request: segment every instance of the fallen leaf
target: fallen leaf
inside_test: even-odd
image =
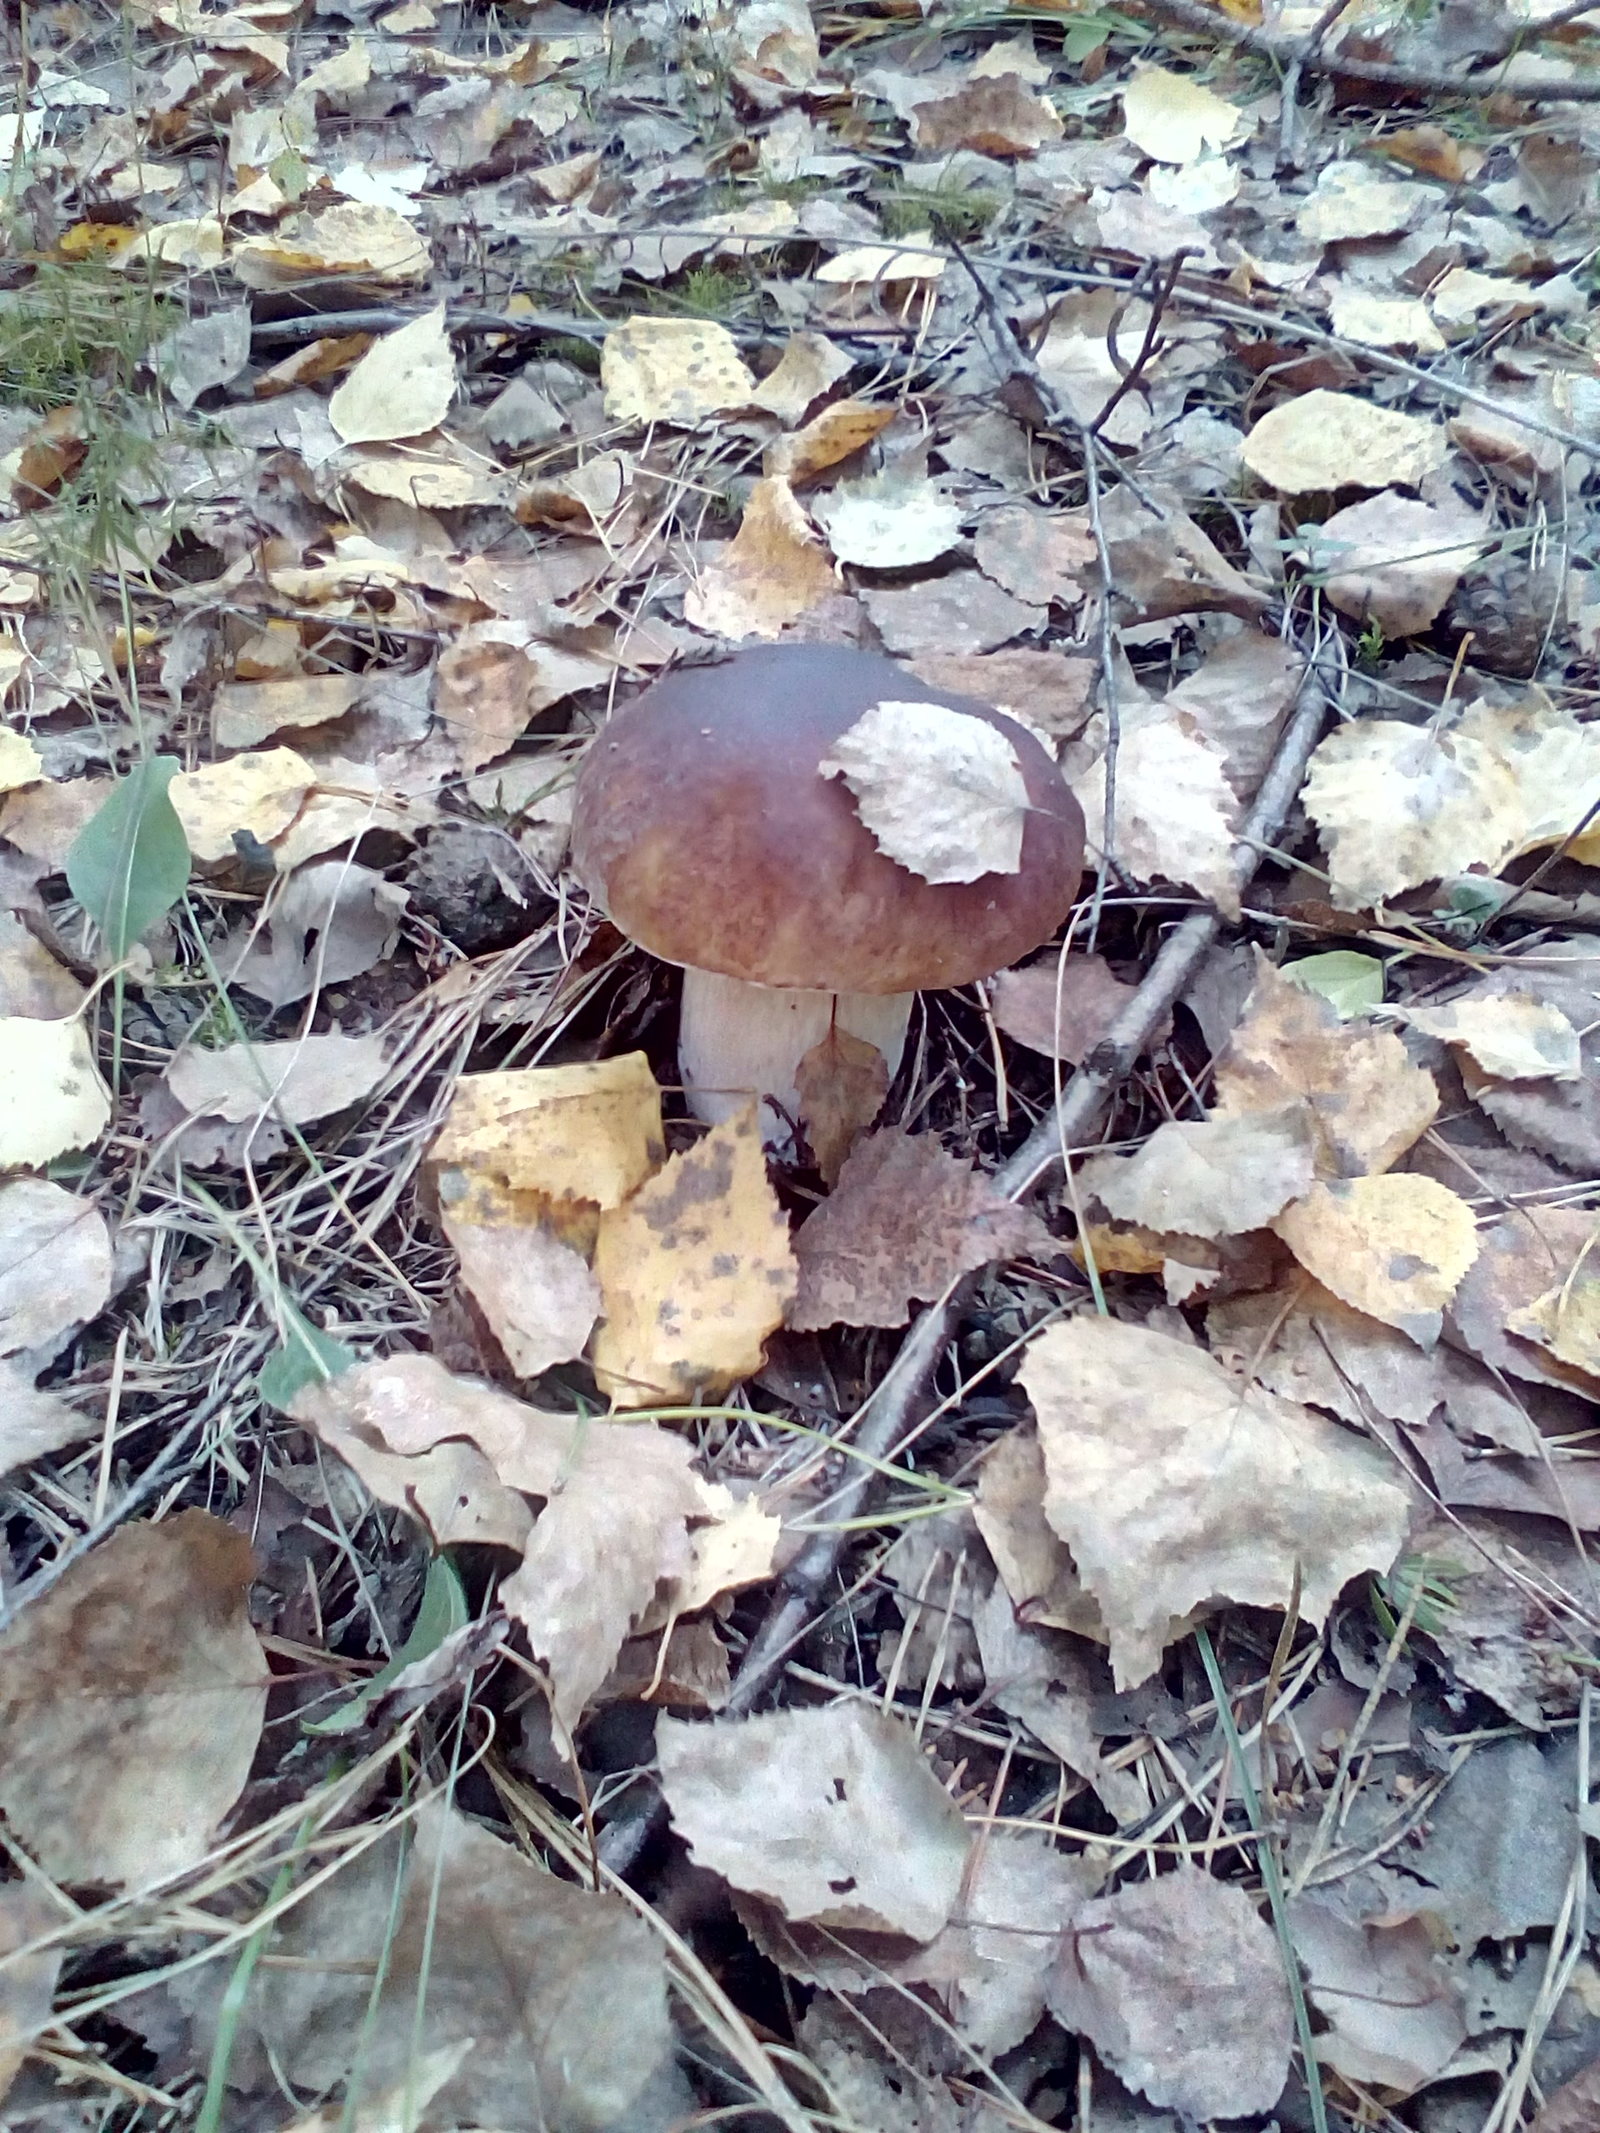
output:
[[[846,353],[824,335],[804,331],[790,334],[778,362],[755,387],[750,396],[752,404],[765,409],[787,425],[801,424],[816,402],[855,367]]]
[[[546,1410],[450,1373],[431,1356],[408,1354],[350,1368],[298,1392],[289,1407],[364,1477],[379,1473],[385,1500],[411,1507],[412,1480],[403,1472],[451,1440],[465,1438],[482,1455],[500,1488],[543,1499],[518,1569],[500,1586],[500,1603],[526,1628],[533,1651],[548,1667],[557,1715],[572,1725],[613,1664],[626,1636],[655,1597],[660,1581],[682,1578],[692,1566],[686,1525],[706,1515],[701,1489],[691,1469],[692,1448],[684,1439],[653,1427]],[[369,1454],[380,1446],[392,1462],[376,1468]],[[504,1507],[488,1506],[503,1528]]]
[[[1301,685],[1302,665],[1280,638],[1265,636],[1248,626],[1208,651],[1198,667],[1166,694],[1164,709],[1193,722],[1194,728],[1220,752],[1229,786],[1241,800],[1253,796],[1267,770],[1283,723]]]
[[[1539,1384],[1571,1384],[1570,1372],[1559,1365],[1541,1341],[1531,1343],[1510,1330],[1521,1315],[1553,1289],[1561,1291],[1592,1258],[1596,1220],[1591,1211],[1555,1206],[1511,1213],[1480,1232],[1478,1257],[1465,1275],[1449,1308],[1449,1334],[1496,1372]]]
[[[187,1113],[238,1122],[269,1113],[292,1125],[308,1124],[360,1101],[378,1085],[386,1069],[383,1040],[377,1032],[358,1037],[329,1031],[278,1042],[241,1043],[214,1050],[191,1045],[175,1057],[164,1073],[167,1085]]]
[[[1031,806],[1026,782],[1014,748],[999,727],[968,713],[933,703],[881,701],[839,735],[817,766],[820,777],[842,777],[854,797],[859,815],[886,856],[932,883],[973,882],[990,873],[1016,874],[1021,864],[1023,829]]]
[[[913,674],[936,689],[978,697],[1052,739],[1068,738],[1081,730],[1090,715],[1090,699],[1098,674],[1097,662],[1057,650],[1016,649],[985,654],[923,652],[909,662]]]
[[[331,859],[299,868],[287,877],[271,905],[263,927],[230,972],[231,981],[279,1008],[369,969],[393,952],[408,894],[373,870],[345,860]]]
[[[194,860],[202,864],[214,864],[237,859],[239,834],[266,846],[284,833],[294,821],[317,777],[312,765],[292,749],[280,748],[257,753],[244,753],[194,772],[176,774],[167,790]]]
[[[1225,611],[1253,624],[1271,604],[1266,590],[1230,564],[1210,538],[1174,498],[1151,491],[1148,505],[1122,484],[1102,501],[1102,521],[1119,615],[1136,624],[1197,612]],[[1134,347],[1126,358],[1131,364],[1139,352]]]
[[[749,405],[756,385],[728,328],[709,320],[636,315],[609,329],[601,346],[601,379],[607,415],[611,422],[634,425],[661,423],[694,428],[721,413]]]
[[[959,570],[902,586],[869,585],[862,588],[859,596],[888,652],[911,658],[927,653],[976,654],[990,651],[1029,631],[1045,627],[1049,611],[1019,602],[976,571]]]
[[[1230,1236],[1265,1225],[1310,1189],[1313,1177],[1312,1122],[1307,1103],[1296,1099],[1282,1108],[1191,1122],[1165,1121],[1132,1156],[1100,1155],[1082,1164],[1077,1175],[1080,1191],[1098,1200],[1112,1217],[1154,1230],[1207,1238]]]
[[[960,540],[960,512],[935,484],[926,480],[909,482],[885,475],[838,486],[827,500],[813,506],[837,561],[877,570],[901,570],[931,562],[950,551]]]
[[[787,1319],[792,1329],[810,1331],[834,1324],[897,1326],[907,1323],[912,1299],[932,1301],[960,1276],[994,1260],[1022,1256],[1053,1257],[1061,1248],[1034,1214],[1001,1197],[988,1177],[946,1152],[934,1134],[915,1136],[887,1127],[858,1143],[845,1159],[835,1191],[809,1215],[794,1237],[800,1285]]]
[[[1395,721],[1354,721],[1333,731],[1313,753],[1301,798],[1321,834],[1329,861],[1331,893],[1341,908],[1360,911],[1427,880],[1462,874],[1480,867],[1493,871],[1515,852],[1526,827],[1525,798],[1511,766],[1466,730],[1438,731]]]
[[[241,2087],[264,2068],[262,2046],[296,2088],[317,2093],[351,2080],[362,2099],[393,2089],[403,2097],[404,2122],[416,2123],[427,2067],[455,2063],[420,2122],[439,2127],[492,2126],[506,2133],[584,2133],[631,2121],[641,2094],[671,2049],[661,1940],[618,1896],[572,1885],[437,1797],[417,1808],[409,1847],[399,1830],[364,1848],[283,1915],[251,1980],[229,2077]]]
[[[1464,508],[1444,509],[1387,490],[1336,513],[1305,535],[1307,568],[1324,578],[1325,595],[1338,610],[1361,622],[1375,622],[1388,638],[1413,635],[1429,628],[1447,605],[1463,574],[1486,550],[1478,516]]]
[[[0,793],[7,793],[37,782],[43,777],[42,761],[31,741],[25,736],[8,727],[0,729]]]
[[[969,1841],[961,1814],[934,1775],[909,1730],[880,1711],[843,1701],[824,1708],[799,1709],[705,1727],[663,1718],[656,1729],[661,1783],[675,1829],[700,1867],[722,1875],[733,1887],[775,1902],[786,1918],[836,1929],[901,1934],[927,1942],[948,1923],[961,1888]]]
[[[16,911],[0,911],[0,1018],[12,1017],[43,1020],[64,1019],[81,1014],[86,998],[86,989],[29,929]]]
[[[1013,596],[1037,605],[1079,605],[1084,595],[1083,575],[1096,569],[1097,552],[1091,533],[1077,515],[1043,513],[1025,506],[1007,505],[984,512],[977,524],[974,546],[978,568]]]
[[[848,1153],[881,1112],[890,1082],[888,1063],[880,1049],[835,1023],[826,1037],[804,1054],[795,1071],[795,1088],[800,1100],[799,1119],[824,1182],[833,1187]]]
[[[13,1177],[0,1187],[0,1354],[15,1354],[19,1348],[47,1348],[71,1329],[101,1315],[111,1297],[111,1235],[97,1206],[43,1177]]]
[[[499,1180],[508,1192],[536,1194],[549,1201],[584,1201],[599,1209],[616,1209],[658,1170],[666,1157],[659,1089],[644,1053],[635,1052],[596,1062],[463,1075],[458,1081],[444,1123],[429,1152],[429,1163]]]
[[[441,652],[435,679],[434,713],[448,729],[463,770],[470,774],[508,751],[533,716],[533,666],[523,650],[510,642],[477,638],[469,633]]]
[[[1467,1055],[1482,1072],[1504,1081],[1540,1080],[1575,1081],[1581,1077],[1582,1063],[1578,1032],[1569,1019],[1555,1005],[1520,994],[1468,995],[1435,1009],[1409,1008],[1404,1016],[1409,1025]]]
[[[242,304],[190,318],[162,338],[151,351],[151,365],[178,407],[191,411],[205,391],[231,383],[249,362],[251,317],[248,305]]]
[[[822,409],[794,435],[776,439],[767,452],[767,474],[782,477],[798,488],[824,471],[863,450],[895,419],[895,408],[847,397]]]
[[[1588,1274],[1579,1280],[1570,1275],[1565,1282],[1541,1295],[1507,1321],[1507,1330],[1546,1350],[1557,1362],[1600,1382],[1600,1280]]]
[[[1064,1935],[1048,1994],[1050,2010],[1066,2029],[1086,2036],[1124,2081],[1155,2103],[1197,2121],[1269,2112],[1278,2101],[1288,2075],[1294,2016],[1276,1938],[1243,1890],[1182,1864],[1170,1873],[1130,1885],[1081,1906]]]
[[[944,273],[947,261],[934,247],[931,230],[921,229],[907,234],[900,245],[864,245],[847,249],[815,268],[813,278],[824,284],[893,284],[937,281]]]
[[[1420,354],[1442,353],[1446,345],[1422,299],[1382,296],[1341,283],[1330,295],[1330,321],[1335,334],[1369,347],[1413,349]]]
[[[1357,160],[1335,160],[1323,166],[1310,197],[1296,211],[1295,222],[1301,236],[1315,246],[1394,235],[1412,229],[1427,214],[1436,196],[1427,186],[1385,177],[1368,163]]]
[[[67,1951],[58,1933],[62,1913],[49,1894],[30,1881],[12,1880],[0,1888],[0,2101],[4,2098],[28,2054],[28,2048],[50,2024],[57,1981]]]
[[[684,596],[684,615],[695,627],[733,639],[749,636],[774,638],[838,589],[840,576],[784,478],[770,475],[755,484],[746,503],[738,532]]]
[[[11,1016],[0,1018],[0,1087],[29,1091],[26,1105],[8,1105],[0,1130],[0,1167],[41,1167],[71,1149],[92,1147],[111,1118],[111,1101],[96,1064],[82,1021],[74,1016],[59,1020]]]
[[[1318,1183],[1307,1196],[1278,1216],[1271,1225],[1307,1271],[1347,1304],[1397,1328],[1427,1348],[1438,1338],[1443,1312],[1478,1253],[1476,1225],[1469,1205],[1432,1178],[1408,1173],[1391,1173]]]
[[[1404,1538],[1409,1499],[1375,1446],[1332,1422],[1235,1379],[1205,1352],[1162,1334],[1109,1319],[1080,1315],[1044,1328],[1030,1343],[1019,1374],[1036,1411],[1048,1480],[1044,1509],[1105,1621],[1118,1687],[1130,1687],[1148,1678],[1191,1611],[1224,1602],[1283,1608],[1299,1576],[1301,1617],[1320,1623],[1345,1584],[1363,1570],[1388,1570]]]
[[[221,1520],[197,1509],[162,1520],[128,1523],[71,1566],[0,1635],[0,1805],[16,1838],[54,1878],[72,1884],[108,1882],[144,1891],[201,1863],[244,1786],[262,1728],[268,1669],[249,1619],[247,1600],[253,1569],[249,1543]]]
[[[1031,966],[1002,972],[988,982],[996,1024],[1010,1037],[1030,1049],[1080,1066],[1130,1004],[1139,988],[1116,977],[1102,956],[1070,953],[1063,958],[1052,956]],[[1156,1048],[1171,1034],[1171,1020],[1168,1016],[1148,1038],[1147,1048]]]
[[[1194,78],[1154,66],[1137,67],[1122,96],[1124,132],[1144,154],[1158,161],[1180,165],[1194,162],[1208,148],[1223,149],[1239,132],[1245,115]]]
[[[58,1392],[34,1386],[32,1370],[8,1361],[0,1361],[0,1477],[97,1433],[102,1426],[99,1420],[70,1405]],[[4,1308],[5,1270],[0,1266],[0,1308]]]
[[[1213,1115],[1221,1117],[1274,1109],[1298,1096],[1310,1103],[1315,1129],[1317,1175],[1338,1178],[1389,1169],[1420,1137],[1439,1113],[1439,1090],[1431,1075],[1410,1060],[1396,1035],[1352,1020],[1343,1022],[1327,1000],[1292,981],[1257,952],[1254,984],[1244,1011],[1216,1066]]]
[[[1352,486],[1373,490],[1395,486],[1412,487],[1443,465],[1448,451],[1448,435],[1441,424],[1369,403],[1352,395],[1317,389],[1281,403],[1261,417],[1244,438],[1243,463],[1267,485],[1291,496]]]
[[[599,1284],[584,1258],[550,1228],[538,1223],[494,1224],[464,1220],[444,1205],[440,1223],[458,1258],[462,1284],[477,1303],[515,1376],[529,1379],[582,1353],[599,1314],[602,1299]]]
[[[603,1318],[591,1349],[597,1385],[622,1407],[679,1404],[723,1391],[760,1368],[767,1336],[780,1325],[795,1289],[796,1273],[785,1220],[768,1179],[754,1103],[712,1130],[694,1148],[670,1158],[660,1173],[639,1187],[625,1204],[602,1213],[593,1265],[603,1293]]]
[[[346,445],[416,436],[434,430],[449,410],[457,388],[457,371],[442,304],[376,340],[344,378],[328,402],[328,420]]]
[[[1166,715],[1161,707],[1131,707],[1123,715],[1116,759],[1115,812],[1111,834],[1116,863],[1141,882],[1164,880],[1193,887],[1231,917],[1239,915],[1239,892],[1233,869],[1237,804],[1221,753],[1186,714]],[[1096,852],[1104,835],[1106,760],[1103,754],[1070,782],[1084,812],[1090,850]]]
[[[217,748],[229,750],[250,749],[285,728],[320,726],[346,715],[368,684],[365,676],[343,673],[322,675],[299,674],[280,681],[226,684],[217,691],[212,710],[212,733]]]
[[[1032,1628],[1053,1628],[1104,1644],[1108,1636],[1098,1606],[1079,1581],[1070,1553],[1045,1516],[1046,1468],[1036,1429],[1023,1425],[998,1438],[983,1457],[973,1516],[1011,1603],[1015,1620]]]
[[[269,235],[245,239],[234,245],[230,262],[234,275],[248,288],[265,289],[319,275],[358,275],[392,286],[426,279],[433,265],[428,249],[413,223],[393,209],[382,205],[340,204],[317,213],[292,216]]]
[[[1002,159],[1022,158],[1063,137],[1063,123],[1051,105],[1033,92],[1015,72],[982,77],[975,72],[972,79],[952,92],[912,106],[913,143],[919,154],[938,156],[960,149]]]
[[[1467,2025],[1461,1990],[1440,1959],[1427,1924],[1421,1917],[1351,1919],[1325,1900],[1301,1896],[1289,1906],[1289,1923],[1296,1954],[1306,1971],[1308,1997],[1327,2023],[1317,2046],[1319,2061],[1348,2081],[1379,2086],[1404,2098],[1439,2077],[1466,2039]]]

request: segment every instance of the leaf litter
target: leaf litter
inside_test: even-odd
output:
[[[1571,10],[1136,8],[987,20],[950,8],[513,9],[139,6],[105,22],[53,0],[12,25],[0,498],[0,1313],[7,1573],[0,1599],[0,2082],[16,2127],[665,2128],[697,2120],[916,2129],[1230,2122],[1564,2133],[1593,2119],[1600,2016],[1589,1890],[1600,1146],[1593,275],[1600,162],[1593,20]],[[753,1105],[706,1131],[678,1087],[674,974],[618,934],[566,855],[576,769],[644,685],[755,643],[887,650],[905,676],[836,743],[828,768],[880,856],[931,885],[1008,880],[1032,817],[1009,744],[926,691],[994,703],[1038,735],[1084,807],[1091,870],[1065,927],[1008,968],[914,1002],[900,1064],[834,1014],[794,1070],[789,1160],[773,1161]]]

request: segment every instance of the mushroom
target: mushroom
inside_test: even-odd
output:
[[[836,1027],[876,1046],[896,1072],[916,991],[966,984],[1011,964],[1058,929],[1073,901],[1082,870],[1084,818],[1057,767],[1030,731],[978,700],[931,688],[889,658],[825,643],[749,648],[718,662],[678,667],[615,715],[593,744],[577,776],[571,845],[579,877],[629,939],[684,970],[679,1059],[693,1113],[714,1124],[760,1092],[768,1145],[781,1149],[800,1108],[795,1079],[800,1060]],[[842,735],[877,704],[910,700],[967,714],[999,730],[1011,746],[1028,795],[1017,871],[934,884],[886,855],[861,817],[849,785],[821,768]]]

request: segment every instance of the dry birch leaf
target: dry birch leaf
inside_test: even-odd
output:
[[[1310,1103],[1315,1128],[1317,1173],[1328,1178],[1388,1169],[1416,1142],[1438,1114],[1439,1094],[1432,1076],[1410,1061],[1398,1037],[1355,1020],[1341,1021],[1331,1003],[1291,980],[1257,953],[1254,985],[1244,1011],[1216,1067],[1214,1117],[1227,1117],[1276,1108],[1298,1096]]]
[[[1448,603],[1463,574],[1485,552],[1479,517],[1464,507],[1444,509],[1387,490],[1336,513],[1305,533],[1307,566],[1325,579],[1325,593],[1335,608],[1361,622],[1375,622],[1388,639],[1428,630]]]
[[[622,1407],[677,1404],[725,1390],[761,1367],[766,1339],[779,1325],[795,1290],[796,1272],[785,1220],[767,1175],[755,1104],[710,1131],[697,1146],[672,1158],[622,1206],[602,1213],[593,1267],[602,1289],[604,1317],[591,1346],[596,1382]]]
[[[861,818],[886,856],[932,883],[973,882],[990,873],[1015,873],[1020,868],[1023,830],[1030,806],[1026,782],[1012,743],[994,725],[937,703],[884,701],[868,710],[834,742],[831,753],[818,762],[818,776],[842,778],[854,797]]]
[[[836,488],[826,501],[813,506],[837,561],[876,570],[902,570],[933,562],[959,544],[961,528],[961,512],[936,485],[926,480],[910,483],[882,476]]]
[[[1119,1688],[1146,1680],[1194,1610],[1225,1602],[1282,1608],[1299,1577],[1303,1618],[1320,1623],[1347,1581],[1364,1570],[1388,1570],[1404,1538],[1409,1500],[1376,1447],[1332,1422],[1230,1377],[1212,1357],[1173,1338],[1109,1319],[1081,1316],[1049,1326],[1030,1343],[1020,1375],[1036,1411],[1048,1479],[1045,1512],[1102,1613]]]
[[[270,907],[266,922],[230,974],[230,980],[278,1008],[304,998],[315,990],[361,974],[391,955],[399,935],[399,918],[407,903],[407,891],[387,881],[379,871],[334,858],[301,867],[288,877]]]
[[[534,711],[534,666],[521,646],[495,639],[478,639],[469,632],[442,651],[436,673],[434,711],[448,730],[464,771],[471,773],[506,753],[525,729]]]
[[[775,1902],[786,1918],[844,1930],[901,1934],[930,1941],[949,1922],[961,1885],[969,1844],[962,1816],[938,1782],[909,1729],[881,1712],[843,1701],[825,1708],[792,1710],[710,1727],[663,1719],[656,1729],[662,1788],[675,1827],[699,1866],[721,1874],[732,1886]]]
[[[260,1734],[266,1704],[267,1664],[250,1623],[247,1600],[253,1569],[249,1543],[219,1518],[191,1509],[163,1521],[127,1524],[72,1567],[0,1636],[0,1805],[17,1840],[55,1877],[70,1884],[108,1882],[142,1891],[199,1864],[245,1784]]]
[[[583,1200],[603,1209],[616,1208],[660,1167],[666,1153],[661,1117],[661,1095],[644,1054],[635,1052],[598,1062],[463,1075],[457,1083],[445,1121],[429,1152],[429,1163],[500,1180],[509,1191],[536,1193],[551,1200]]]
[[[481,1310],[514,1375],[527,1379],[582,1354],[600,1311],[600,1285],[582,1255],[541,1223],[483,1224],[466,1220],[444,1205],[440,1224],[458,1256],[461,1282]]]
[[[756,385],[727,327],[707,320],[638,315],[609,330],[601,349],[601,377],[608,419],[616,423],[646,425],[658,422],[692,428],[725,411],[749,405]]]
[[[800,1285],[787,1321],[794,1330],[816,1330],[835,1323],[893,1326],[907,1323],[912,1299],[931,1301],[961,1275],[997,1259],[1025,1255],[1053,1256],[1061,1249],[1035,1214],[1002,1198],[988,1177],[946,1152],[934,1135],[913,1136],[887,1127],[858,1143],[844,1162],[835,1191],[808,1216],[794,1238]]]
[[[32,1370],[20,1368],[14,1361],[0,1361],[0,1477],[100,1432],[103,1423],[70,1405],[58,1392],[34,1387]]]
[[[686,1526],[707,1514],[686,1441],[654,1427],[553,1412],[448,1373],[434,1358],[413,1353],[355,1367],[297,1393],[291,1409],[364,1475],[369,1469],[354,1448],[381,1446],[407,1463],[463,1437],[484,1457],[502,1489],[544,1499],[519,1568],[500,1588],[500,1601],[526,1628],[534,1652],[548,1667],[557,1714],[571,1725],[605,1677],[630,1629],[655,1597],[659,1583],[688,1575],[692,1561]]]
[[[1027,87],[1018,74],[1008,73],[997,76],[976,76],[950,94],[912,106],[913,144],[919,154],[937,156],[961,149],[1000,159],[1021,158],[1062,137],[1063,123],[1051,105]]]
[[[1313,1138],[1309,1107],[1300,1099],[1275,1110],[1190,1122],[1166,1121],[1132,1156],[1102,1155],[1085,1162],[1079,1172],[1080,1189],[1097,1199],[1112,1217],[1156,1231],[1206,1238],[1229,1236],[1263,1226],[1312,1186]]]
[[[1392,486],[1414,487],[1443,464],[1448,452],[1448,437],[1442,424],[1371,404],[1352,395],[1318,389],[1283,402],[1260,418],[1244,439],[1243,463],[1270,487],[1291,495],[1353,487],[1380,489]]]
[[[386,1070],[383,1040],[376,1032],[360,1037],[331,1032],[260,1044],[243,1043],[212,1051],[192,1046],[174,1057],[164,1077],[171,1092],[187,1113],[238,1122],[270,1112],[290,1124],[308,1124],[352,1105],[372,1093]]]
[[[320,675],[297,674],[281,681],[228,683],[216,692],[212,710],[212,732],[217,748],[230,750],[251,749],[282,729],[319,726],[340,718],[350,711],[368,683],[365,677],[345,672]]]
[[[310,763],[290,748],[242,754],[195,772],[176,775],[167,792],[182,825],[192,859],[203,865],[235,860],[238,855],[237,833],[269,845],[292,825],[317,775]]]
[[[824,1180],[832,1188],[848,1154],[882,1109],[890,1082],[887,1060],[877,1046],[855,1036],[837,1024],[801,1058],[795,1074],[795,1087],[800,1100],[800,1122]]]
[[[1233,871],[1235,798],[1221,753],[1186,714],[1168,715],[1158,709],[1146,715],[1125,714],[1116,761],[1115,813],[1111,841],[1115,860],[1141,882],[1163,880],[1193,887],[1231,917],[1239,914],[1239,894]],[[1090,848],[1097,851],[1104,834],[1106,772],[1103,756],[1071,783],[1084,811]]]
[[[1294,2017],[1277,1941],[1244,1891],[1184,1865],[1082,1905],[1064,1939],[1047,1998],[1051,2010],[1066,2029],[1086,2036],[1125,2082],[1157,2104],[1196,2122],[1268,2112],[1277,2103],[1288,2075]]]
[[[1436,1009],[1407,1009],[1405,1019],[1410,1025],[1465,1053],[1483,1073],[1500,1080],[1536,1080],[1577,1081],[1583,1074],[1579,1036],[1571,1021],[1554,1004],[1522,994],[1467,995]]]
[[[685,595],[685,617],[698,628],[733,639],[749,636],[771,639],[839,589],[839,574],[784,478],[772,475],[756,482],[747,501],[738,532]]]
[[[98,1207],[45,1178],[19,1177],[0,1184],[0,1355],[44,1347],[72,1328],[97,1317],[110,1298],[113,1263],[111,1239]]]
[[[339,385],[328,403],[328,421],[347,446],[422,435],[436,428],[450,408],[457,386],[456,367],[442,304],[375,341]]]
[[[1157,66],[1138,67],[1123,94],[1124,132],[1145,155],[1160,162],[1182,165],[1196,161],[1207,147],[1220,150],[1230,143],[1242,125],[1245,115],[1190,75],[1178,75]]]
[[[1270,1224],[1308,1271],[1345,1303],[1401,1330],[1424,1347],[1432,1347],[1441,1327],[1443,1313],[1478,1252],[1476,1222],[1467,1203],[1430,1177],[1408,1173],[1322,1181]]]
[[[795,434],[775,440],[767,454],[766,473],[798,487],[865,448],[894,420],[895,408],[852,399],[841,400],[821,410]]]
[[[111,1099],[100,1075],[82,1020],[75,1016],[58,1020],[13,1016],[0,1018],[0,1088],[28,1091],[27,1104],[10,1103],[0,1124],[0,1168],[41,1167],[68,1151],[93,1146],[111,1117]]]
[[[1007,1035],[1028,1048],[1078,1065],[1106,1035],[1137,993],[1137,987],[1115,977],[1103,956],[1069,953],[1059,969],[1055,956],[1025,967],[1002,972],[989,982],[995,1022]],[[1164,1043],[1172,1030],[1169,1015],[1150,1036],[1149,1049]]]

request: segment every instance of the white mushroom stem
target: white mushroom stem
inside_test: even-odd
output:
[[[698,1118],[714,1125],[735,1114],[755,1093],[766,1099],[762,1112],[763,1137],[773,1149],[786,1148],[792,1139],[789,1122],[799,1117],[800,1101],[795,1082],[799,1061],[835,1027],[878,1047],[893,1078],[902,1056],[914,994],[879,995],[771,988],[690,967],[684,970],[679,1058],[690,1107]]]

